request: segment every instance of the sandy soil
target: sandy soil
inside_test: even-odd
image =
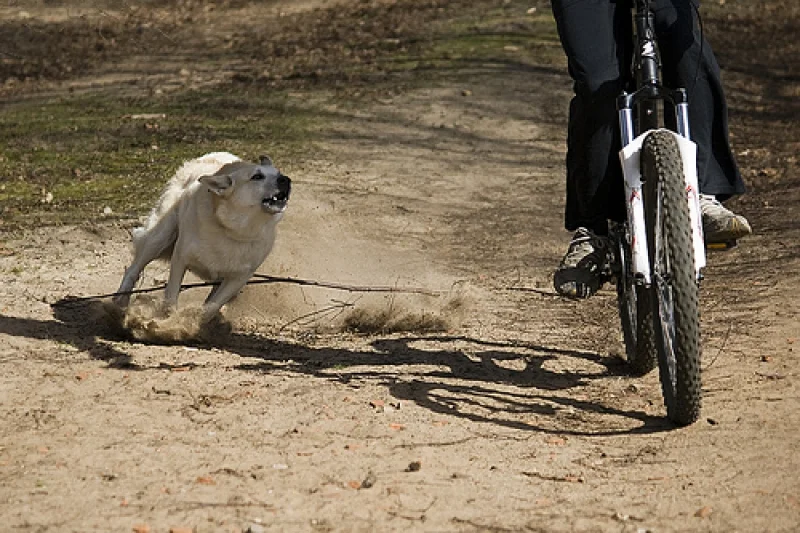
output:
[[[480,67],[351,105],[335,99],[322,103],[337,120],[321,134],[320,149],[291,171],[295,186],[291,207],[263,273],[362,287],[396,287],[397,293],[375,293],[282,283],[251,285],[225,313],[232,329],[200,342],[161,345],[124,339],[106,326],[96,304],[62,303],[66,296],[112,293],[129,258],[127,223],[29,229],[5,236],[0,249],[0,413],[0,530],[7,531],[656,531],[796,531],[800,526],[800,456],[796,448],[800,419],[799,249],[797,147],[796,69],[767,54],[746,64],[735,23],[766,21],[736,1],[730,31],[714,17],[707,23],[725,50],[720,53],[731,98],[733,138],[752,192],[734,205],[752,220],[756,233],[731,252],[712,254],[702,291],[704,408],[700,422],[678,430],[664,423],[658,376],[629,377],[623,361],[612,287],[585,303],[564,302],[550,290],[550,276],[570,236],[562,229],[564,129],[570,86],[562,65],[531,71]],[[163,283],[165,267],[152,267],[142,285]],[[202,299],[203,288],[186,292],[186,302]],[[90,73],[47,90],[93,79]],[[436,292],[436,296],[401,291],[407,288]],[[378,332],[354,333],[353,327],[377,328]],[[279,16],[279,1],[265,17]]]

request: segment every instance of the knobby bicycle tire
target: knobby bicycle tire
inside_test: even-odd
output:
[[[696,421],[700,413],[701,399],[699,303],[699,289],[695,275],[691,228],[681,156],[677,143],[672,133],[665,131],[655,131],[648,135],[643,144],[641,155],[641,165],[648,244],[652,273],[651,291],[655,338],[662,388],[668,419],[679,425],[687,425]]]
[[[622,225],[615,233],[615,239],[617,243],[617,262],[619,269],[616,282],[617,304],[628,366],[632,374],[639,376],[647,374],[657,366],[657,361],[654,341],[653,316],[653,310],[648,289],[641,285],[635,283],[631,266],[631,254],[630,243],[626,225]]]

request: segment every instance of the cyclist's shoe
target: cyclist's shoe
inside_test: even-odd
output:
[[[700,194],[700,204],[704,237],[706,244],[735,243],[737,239],[752,234],[752,229],[745,217],[736,214],[726,208],[712,195]]]
[[[610,277],[609,243],[607,237],[597,235],[585,228],[581,227],[575,233],[570,243],[568,250],[554,274],[554,287],[559,294],[566,297],[576,299],[586,299],[595,294]]]

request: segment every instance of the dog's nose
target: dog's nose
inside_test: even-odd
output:
[[[277,177],[277,185],[280,190],[284,191],[288,191],[291,187],[291,179],[287,176],[282,174]]]

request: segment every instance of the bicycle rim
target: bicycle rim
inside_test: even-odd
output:
[[[642,147],[642,173],[644,180],[645,209],[648,220],[648,243],[652,272],[651,291],[655,342],[663,394],[668,418],[678,425],[692,424],[699,417],[701,398],[699,304],[699,292],[695,276],[691,229],[680,154],[677,143],[671,133],[660,131],[649,134]]]

